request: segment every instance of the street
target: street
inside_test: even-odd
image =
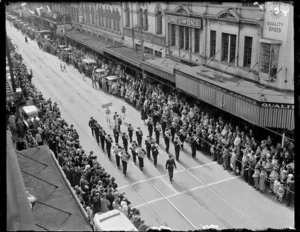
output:
[[[22,56],[28,70],[33,69],[33,77],[32,81],[36,88],[41,91],[45,99],[51,98],[52,102],[57,102],[62,114],[62,118],[69,124],[73,124],[79,135],[80,144],[88,155],[91,150],[97,155],[97,159],[110,175],[116,178],[119,191],[124,191],[132,206],[139,209],[146,224],[156,226],[165,225],[175,230],[189,230],[202,229],[202,226],[211,224],[218,225],[221,229],[234,228],[245,228],[253,230],[261,230],[269,227],[281,229],[294,226],[294,209],[278,202],[268,195],[255,190],[238,177],[226,171],[218,164],[198,151],[195,160],[191,156],[191,150],[189,145],[185,143],[185,148],[180,154],[179,162],[176,162],[177,168],[174,173],[174,180],[172,185],[169,181],[168,172],[164,167],[169,155],[164,151],[165,147],[162,137],[160,141],[160,146],[157,167],[153,166],[153,160],[144,159],[144,170],[140,171],[139,167],[133,163],[132,157],[129,161],[127,174],[125,178],[121,170],[117,169],[114,154],[111,162],[97,144],[88,125],[89,117],[94,117],[107,133],[112,135],[112,128],[106,124],[105,111],[101,105],[112,102],[111,110],[112,115],[116,112],[121,113],[121,107],[125,105],[127,117],[125,121],[132,124],[134,128],[140,127],[143,132],[143,148],[145,139],[148,134],[148,129],[141,119],[140,112],[121,99],[92,87],[92,82],[90,78],[83,79],[77,69],[70,65],[66,65],[66,72],[60,71],[61,60],[57,57],[40,50],[36,42],[29,39],[28,44],[25,43],[24,36],[17,29],[6,23],[7,34],[18,47],[18,51]],[[170,153],[175,156],[174,146],[170,143]],[[127,126],[122,123],[121,130],[127,132]],[[136,139],[135,132],[132,139]]]

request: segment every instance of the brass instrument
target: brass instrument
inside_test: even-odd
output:
[[[196,141],[199,146],[199,139],[195,134],[193,137],[194,141]]]

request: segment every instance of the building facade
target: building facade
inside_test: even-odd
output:
[[[178,5],[177,2],[168,4],[166,12],[166,32],[168,52],[167,56],[171,58],[175,58],[191,65],[207,65],[212,68],[228,73],[239,78],[244,78],[248,80],[280,90],[293,91],[293,58],[293,46],[285,46],[293,43],[292,21],[293,17],[293,9],[292,5],[283,3],[279,6],[270,2],[265,4],[264,10],[254,4],[244,3],[217,2],[209,3],[193,3]],[[284,11],[276,16],[271,12],[276,11],[277,7],[279,12]]]
[[[123,29],[122,4],[117,2],[111,3],[71,3],[71,13],[72,25],[83,33],[104,42],[111,44],[122,45],[123,43]]]
[[[162,2],[123,2],[124,41],[124,45],[130,48],[134,48],[135,51],[140,52],[141,50],[141,41],[143,38],[144,52],[148,54],[153,55],[153,57],[165,57],[166,48],[165,25],[165,17],[163,13],[166,8],[166,4]]]

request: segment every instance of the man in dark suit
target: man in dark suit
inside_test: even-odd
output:
[[[95,125],[94,127],[95,121],[92,116],[91,118],[88,125],[89,125],[90,129],[91,127],[92,134],[94,137],[94,129]]]
[[[123,146],[126,152],[128,151],[128,137],[125,132],[122,134]]]
[[[96,122],[98,121],[95,121],[95,125],[94,130],[96,140],[98,145],[99,145],[100,142],[99,138],[100,134],[100,125]]]
[[[115,139],[115,143],[119,144],[118,143],[119,137],[119,131],[117,126],[115,126],[115,128],[113,130],[114,137]]]
[[[146,148],[147,156],[148,159],[151,159],[150,155],[151,149],[151,141],[150,136],[147,136],[147,139],[145,141]]]
[[[157,164],[157,158],[159,153],[158,150],[157,145],[156,147],[155,143],[152,143],[151,147],[153,160],[154,160],[154,165],[156,168]]]
[[[132,142],[132,138],[134,129],[133,128],[131,124],[129,124],[128,130],[130,141],[131,144]]]
[[[143,145],[142,144],[142,139],[143,133],[141,129],[139,128],[141,127],[136,128],[139,130],[136,131],[136,135],[139,146]]]
[[[110,135],[107,135],[106,138],[106,148],[109,159],[110,161],[111,159],[111,153],[112,139]]]

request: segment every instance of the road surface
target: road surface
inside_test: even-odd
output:
[[[7,34],[19,48],[18,52],[22,55],[27,68],[33,70],[33,83],[46,99],[51,98],[53,102],[57,102],[63,117],[69,125],[73,124],[77,130],[80,137],[80,142],[85,152],[94,151],[99,161],[111,175],[115,177],[120,191],[124,191],[128,199],[132,202],[132,206],[139,208],[147,225],[165,225],[175,230],[188,230],[201,229],[203,225],[217,224],[221,229],[232,228],[246,228],[252,230],[270,228],[285,228],[294,226],[294,209],[278,203],[272,198],[255,190],[238,177],[231,174],[209,158],[197,151],[196,159],[192,159],[190,147],[186,144],[184,151],[181,151],[180,160],[175,171],[173,184],[170,184],[165,166],[168,156],[164,151],[163,139],[161,139],[158,161],[158,168],[154,167],[153,162],[145,158],[144,163],[145,168],[142,172],[130,159],[126,179],[116,167],[114,155],[111,162],[97,145],[88,125],[89,120],[92,115],[104,129],[112,135],[112,128],[105,123],[105,113],[101,106],[112,101],[111,111],[120,113],[122,105],[126,106],[128,116],[126,121],[136,128],[140,126],[146,137],[149,133],[141,118],[139,112],[123,100],[105,93],[98,89],[92,88],[92,84],[90,79],[83,80],[77,69],[69,65],[66,72],[60,71],[61,60],[57,57],[40,50],[35,41],[29,40],[29,44],[25,44],[24,36],[19,31],[7,24]],[[174,148],[170,143],[170,153],[175,155]],[[122,125],[121,131],[127,131],[127,127]]]

